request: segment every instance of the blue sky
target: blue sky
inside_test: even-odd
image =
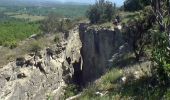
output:
[[[93,3],[97,0],[53,0],[56,1],[67,2],[71,2],[69,1],[74,2],[88,3]],[[126,0],[107,0],[115,3],[116,3],[116,5],[120,6],[124,4],[122,3]]]

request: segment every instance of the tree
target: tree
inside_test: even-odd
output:
[[[142,12],[137,15],[138,16],[133,19],[133,20],[128,22],[128,27],[124,30],[126,37],[126,38],[128,42],[132,47],[132,49],[136,57],[137,62],[140,58],[140,57],[144,55],[144,51],[145,47],[146,46],[151,43],[151,32],[149,32],[150,28],[152,28],[153,24],[155,21],[155,17],[153,15],[150,7],[149,7],[147,8]]]
[[[157,32],[156,30],[154,40],[153,47],[154,45],[153,56],[153,61],[157,64],[156,69],[155,67],[157,73],[159,77],[160,82],[165,85],[168,85],[169,81],[170,73],[170,48],[169,50],[170,44],[170,18],[170,4],[169,0],[151,0],[151,5],[154,12],[155,17],[157,22],[157,27],[158,25]]]
[[[61,32],[65,32],[72,28],[74,26],[73,22],[69,19],[68,18],[64,18],[61,16],[57,15],[53,13],[49,14],[45,20],[41,23],[40,28],[44,33],[52,33]]]
[[[102,0],[97,0],[95,4],[91,6],[87,12],[87,16],[92,24],[99,23],[108,22],[106,21],[111,21],[115,10],[115,7],[113,7],[112,3],[108,1]]]
[[[53,13],[52,13],[47,16],[47,17],[42,23],[40,27],[41,30],[45,33],[54,33],[58,31],[57,27],[59,26],[59,16]]]
[[[135,11],[143,9],[144,7],[150,4],[150,0],[126,0],[124,3],[124,10],[127,11]]]

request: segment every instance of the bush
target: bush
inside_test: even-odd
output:
[[[146,5],[149,5],[150,1],[151,0],[126,0],[124,3],[124,10],[127,11],[135,11],[143,9]]]
[[[65,91],[64,97],[65,99],[75,95],[79,92],[78,89],[78,87],[77,86],[73,84],[69,84],[65,89],[66,93]]]
[[[169,6],[170,8],[169,1],[167,0],[160,0],[159,2],[155,0],[152,1],[152,6],[155,16],[157,19],[157,27],[155,27],[153,33],[155,33],[154,37],[153,38],[154,42],[153,43],[154,48],[152,54],[153,60],[156,64],[156,65],[154,69],[156,70],[156,75],[157,75],[161,85],[165,85],[165,87],[170,86],[170,54],[170,37],[169,39],[170,31],[170,23],[169,14],[163,13],[159,13],[162,12],[169,12]]]
[[[31,43],[29,50],[31,52],[35,52],[36,53],[42,49],[42,44],[36,41],[35,41]]]
[[[59,36],[57,34],[54,39],[54,42],[59,42],[60,40]]]
[[[102,0],[97,0],[95,4],[90,7],[90,8],[87,12],[87,16],[92,24],[99,23],[103,23],[109,21],[111,21],[114,13],[115,13],[116,6],[115,8],[115,6],[113,7],[112,3],[108,1]]]
[[[72,28],[73,27],[73,23],[70,19],[64,18],[61,16],[51,13],[51,15],[50,13],[44,21],[43,20],[40,26],[40,29],[46,34],[50,33],[65,32]]]
[[[151,37],[152,35],[150,31],[150,30],[153,26],[153,25],[155,22],[156,21],[154,16],[152,12],[150,7],[147,8],[143,10],[145,11],[143,11],[137,14],[138,15],[134,17],[133,20],[131,20],[129,21],[127,26],[124,30],[125,36],[127,41],[132,47],[132,49],[136,57],[137,62],[139,59],[140,61],[140,57],[143,56],[144,56],[145,52],[146,46],[150,45],[152,41],[151,42]]]

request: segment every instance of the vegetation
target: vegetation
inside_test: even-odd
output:
[[[41,30],[45,33],[54,33],[61,32],[65,32],[72,28],[73,26],[73,22],[72,24],[71,20],[66,18],[66,19],[53,13],[52,13],[47,16],[47,17],[42,23],[40,27]]]
[[[114,13],[115,13],[116,6],[115,5],[113,6],[111,2],[103,0],[97,0],[95,4],[91,6],[89,10],[87,12],[87,16],[92,24],[99,23],[103,23],[109,21],[111,21]]]
[[[159,82],[160,84],[165,86],[165,87],[169,86],[170,80],[169,81],[170,75],[170,62],[169,58],[170,48],[169,50],[170,42],[169,37],[170,29],[169,31],[170,22],[169,15],[170,15],[169,11],[170,5],[168,0],[161,1],[157,0],[159,1],[152,1],[152,5],[154,13],[155,13],[155,17],[157,18],[157,29],[154,28],[155,31],[153,32],[154,34],[154,39],[153,45],[155,49],[153,51],[153,61],[158,65],[154,66],[156,67],[156,73],[158,76]],[[161,13],[163,11],[166,13]]]
[[[0,45],[12,48],[15,47],[16,47],[16,46],[18,42],[27,38],[33,34],[39,34],[40,32],[39,28],[39,24],[37,23],[30,23],[22,21],[16,20],[17,21],[13,20],[10,20],[12,21],[7,21],[0,23]]]
[[[151,59],[153,63],[150,76],[146,75],[139,79],[134,80],[132,79],[125,83],[122,83],[123,69],[118,68],[114,68],[109,71],[103,76],[98,80],[90,85],[82,91],[82,96],[78,99],[83,100],[88,100],[90,99],[99,100],[136,99],[142,100],[149,99],[147,100],[168,99],[170,98],[170,38],[169,40],[170,33],[170,13],[169,11],[170,7],[169,0],[126,0],[124,4],[124,11],[130,11],[129,15],[124,17],[123,22],[124,22],[123,31],[126,42],[129,43],[135,56],[136,60],[131,61],[130,57],[127,59],[122,59],[125,65],[130,62],[135,63],[140,63],[139,61],[141,57],[148,57],[144,54],[148,53],[147,49],[148,50],[152,51]],[[114,25],[110,22],[115,14],[117,9],[115,3],[114,6],[111,2],[104,0],[97,0],[95,4],[88,9],[88,6],[82,5],[59,5],[55,7],[38,7],[20,6],[12,7],[4,6],[0,7],[0,46],[4,46],[13,49],[15,53],[6,48],[1,49],[0,53],[2,56],[0,59],[1,64],[5,62],[9,61],[18,55],[18,51],[21,51],[23,55],[26,52],[32,52],[36,53],[42,49],[47,45],[50,45],[50,41],[57,43],[60,39],[57,33],[68,33],[68,29],[69,30],[74,27],[76,20],[81,21],[82,19],[75,19],[79,17],[84,19],[84,14],[87,10],[87,17],[92,24],[102,23],[101,25],[109,28]],[[29,41],[26,46],[20,45],[19,46],[19,42],[29,37],[34,34],[40,34],[42,31],[45,35],[53,33],[49,35],[53,37],[51,41],[42,36],[41,39],[33,39],[33,41]],[[67,91],[64,98],[69,98],[67,97],[73,96],[79,93],[78,87],[70,83],[65,89]],[[51,100],[52,99],[52,95],[48,95],[48,99]],[[105,96],[101,96],[102,93]],[[125,14],[126,12],[122,12]]]
[[[95,100],[102,100],[107,98],[108,100],[112,98],[109,97],[101,98],[98,93],[97,95],[96,92],[100,92],[102,93],[108,91],[112,91],[112,89],[116,88],[118,86],[117,82],[120,78],[122,75],[122,71],[120,69],[114,68],[116,69],[113,69],[107,73],[103,76],[101,78],[96,84],[90,84],[88,88],[87,86],[87,89],[84,90],[82,96],[78,99],[85,100],[90,100],[88,99]]]
[[[75,96],[79,91],[78,92],[78,87],[77,86],[73,84],[69,84],[65,89],[66,92],[65,93],[63,99],[66,99],[72,96]]]
[[[29,6],[1,6],[0,11],[2,11],[6,13],[13,13],[13,15],[18,15],[22,14],[20,15],[25,14],[35,16],[46,16],[50,14],[50,13],[54,13],[58,15],[62,15],[68,18],[74,18],[81,17],[85,16],[85,12],[86,12],[89,6],[87,5],[70,5],[60,4],[62,5],[58,4],[60,5],[45,7]]]
[[[139,58],[144,55],[145,47],[151,43],[151,34],[150,30],[153,26],[153,23],[154,25],[156,19],[155,18],[153,15],[152,11],[150,7],[146,7],[144,10],[138,13],[134,16],[133,15],[133,19],[130,19],[129,22],[128,21],[125,30],[124,28],[124,33],[126,37],[126,39],[132,47],[133,50],[136,57],[136,61],[137,60],[141,59]]]
[[[80,17],[85,15],[86,9],[89,7],[85,5],[80,6],[78,5],[59,5],[55,7],[42,7],[18,6],[1,6],[0,9],[0,45],[3,46],[7,47],[14,48],[19,44],[17,43],[27,38],[33,34],[40,34],[42,30],[44,33],[55,32],[53,33],[60,32],[65,32],[69,30],[69,29],[73,27],[73,22],[71,18],[75,18]],[[38,23],[42,20],[42,24]],[[62,15],[61,16],[57,16],[60,15]],[[47,19],[46,17],[47,15]]]
[[[25,14],[19,14],[15,15],[13,15],[9,16],[12,17],[18,19],[22,19],[27,20],[31,22],[40,21],[44,19],[44,17],[42,16],[38,16]],[[7,14],[9,15],[9,13]]]
[[[122,71],[118,69],[114,70],[111,70],[108,74],[107,72],[103,77],[110,77],[110,79],[108,80],[103,80],[103,78],[101,78],[100,82],[99,82],[96,84],[90,85],[88,88],[83,91],[83,95],[78,99],[85,100],[119,100],[123,99],[124,100],[139,100],[137,99],[144,100],[160,100],[162,96],[163,93],[164,95],[163,87],[150,87],[150,81],[147,81],[152,79],[144,77],[141,79],[129,82],[125,84],[122,84],[120,78],[122,74],[120,72]],[[97,93],[101,93],[105,95],[102,96]],[[112,75],[109,74],[112,73]],[[115,75],[117,76],[114,76]],[[104,83],[106,84],[103,84]]]
[[[37,41],[33,41],[30,46],[29,49],[30,52],[32,52],[36,53],[41,50],[43,46],[42,45],[41,43]]]
[[[150,1],[151,0],[125,0],[124,5],[124,10],[127,11],[135,11],[143,9],[146,5],[149,5]]]
[[[88,99],[97,100],[117,100],[121,99],[132,100],[159,100],[163,99],[168,100],[170,99],[169,91],[170,85],[170,56],[169,58],[170,50],[170,42],[169,38],[170,30],[169,28],[170,24],[169,14],[170,15],[169,9],[170,7],[169,0],[151,0],[153,1],[148,0],[148,2],[142,2],[142,0],[128,0],[124,3],[131,2],[133,2],[132,5],[128,4],[129,8],[128,11],[132,11],[141,10],[133,14],[132,13],[128,20],[124,22],[127,22],[124,28],[124,34],[123,34],[127,39],[128,43],[132,46],[134,54],[135,54],[137,60],[136,64],[141,62],[138,62],[139,58],[143,55],[144,52],[148,52],[145,50],[148,49],[152,51],[151,59],[153,63],[151,67],[151,71],[149,75],[145,73],[144,76],[138,79],[133,80],[133,77],[130,77],[128,81],[123,84],[121,82],[120,77],[122,77],[121,74],[118,74],[117,70],[112,70],[107,73],[103,76],[96,82],[91,85],[84,90],[83,93],[82,97],[79,98],[82,100],[90,100]],[[139,5],[137,7],[134,3],[134,2],[139,2]],[[145,3],[142,5],[140,4]],[[145,6],[148,5],[150,6]],[[134,8],[132,7],[135,6]]]
[[[48,15],[53,14],[58,16],[58,15],[62,16],[62,20],[58,17],[53,19],[57,19],[58,24],[57,26],[59,30],[55,30],[57,31],[55,33],[68,31],[74,24],[73,22],[77,21],[84,20],[85,13],[88,7],[87,5],[65,5],[65,4],[53,6],[44,7],[44,6],[40,7],[36,6],[28,6],[24,5],[20,6],[14,5],[5,5],[1,4],[0,9],[0,54],[2,55],[0,58],[0,66],[6,64],[11,61],[14,61],[16,57],[21,56],[29,52],[34,52],[38,51],[42,49],[46,46],[49,46],[50,44],[55,42],[55,43],[59,41],[59,37],[58,34],[52,35],[54,34],[50,34],[50,39],[46,37],[42,36],[45,35],[40,33],[45,33],[45,28],[47,31],[46,27],[45,26],[43,30],[42,27],[42,23],[43,23],[48,19]],[[30,38],[28,37],[33,37],[31,36],[35,36],[35,38]],[[25,39],[28,38],[30,39]]]

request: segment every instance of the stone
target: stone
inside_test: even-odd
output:
[[[21,66],[22,68],[25,63],[25,58],[24,57],[20,57],[16,59],[16,66]]]
[[[53,93],[54,97],[57,98],[56,100],[60,99],[63,94],[64,94],[63,87],[65,84],[70,82],[74,73],[74,69],[72,64],[78,61],[81,56],[80,51],[81,47],[81,43],[78,31],[76,27],[76,31],[74,34],[71,30],[67,39],[56,45],[52,45],[48,48],[42,50],[36,54],[34,53],[25,55],[24,57],[20,57],[11,63],[8,64],[3,67],[3,69],[0,69],[0,100],[44,100],[48,99],[46,94],[51,93]],[[70,57],[70,64],[67,63],[66,57]]]

